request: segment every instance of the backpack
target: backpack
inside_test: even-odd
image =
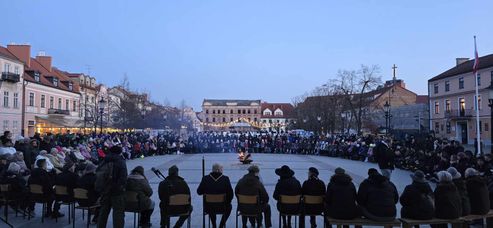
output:
[[[105,193],[109,191],[111,187],[113,178],[113,162],[103,162],[96,170],[95,190],[100,193]]]

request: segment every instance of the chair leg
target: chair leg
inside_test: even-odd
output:
[[[236,228],[238,228],[238,212],[237,210],[236,214],[235,218],[236,217],[235,221],[236,225]]]
[[[88,216],[87,221],[87,228],[89,228],[90,224],[91,216],[91,212],[89,208],[88,211],[87,218]],[[84,209],[83,212],[84,214]]]
[[[47,213],[47,203],[43,203],[42,206],[42,213],[41,218],[43,224],[44,222],[45,213]]]
[[[4,213],[6,222],[8,222],[8,201],[5,201],[5,206]]]
[[[136,228],[136,214],[134,211],[134,228]]]
[[[84,221],[85,214],[85,210],[83,208],[82,213],[82,218]]]
[[[279,221],[278,222],[279,228],[283,227],[282,226],[281,222],[282,218],[281,220],[282,215],[279,213],[279,217],[278,215]]]
[[[69,202],[68,207],[68,224],[71,224],[71,219],[72,215],[71,210],[72,210],[71,205]]]

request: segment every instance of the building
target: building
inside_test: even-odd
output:
[[[479,57],[478,83],[479,95],[476,99],[475,90],[475,78],[472,72],[474,61],[466,58],[457,58],[455,66],[428,80],[429,101],[430,115],[430,130],[433,130],[436,136],[451,139],[457,140],[463,144],[474,144],[477,135],[476,118],[476,109],[479,109],[480,123],[479,132],[480,130],[481,141],[487,145],[491,145],[491,118],[490,114],[491,110],[488,106],[488,91],[493,75],[493,54]],[[475,100],[478,99],[478,107],[476,107]]]
[[[1,132],[6,131],[11,131],[14,138],[22,134],[22,110],[23,90],[22,85],[24,84],[22,75],[24,71],[24,63],[11,53],[7,48],[0,46],[0,104],[0,126]]]
[[[292,124],[294,121],[293,115],[294,109],[293,105],[289,103],[271,103],[263,102],[261,105],[261,121],[262,129],[269,131],[284,132],[286,131],[290,124]]]
[[[79,108],[80,96],[78,84],[75,84],[66,73],[52,66],[52,56],[47,56],[43,53],[39,53],[35,58],[31,58],[30,45],[13,45],[8,45],[7,48],[11,53],[24,63],[24,97],[23,101],[24,111],[23,130],[29,136],[33,136],[35,132],[51,132],[55,133],[64,132],[68,130],[76,131],[80,129],[81,123],[79,116]]]
[[[261,108],[261,100],[226,100],[208,99],[204,99],[202,106],[202,111],[200,118],[204,126],[204,130],[248,130],[260,128]]]

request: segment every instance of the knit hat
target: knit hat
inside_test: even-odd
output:
[[[335,174],[340,174],[338,175],[345,174],[345,170],[343,168],[339,167],[335,169]]]
[[[437,173],[437,175],[439,182],[451,182],[452,180],[452,176],[449,172],[445,171],[441,171]]]
[[[461,173],[459,173],[455,167],[450,167],[447,169],[447,173],[448,171],[451,175],[453,179],[460,179],[462,177]]]
[[[144,168],[142,166],[138,166],[134,168],[131,172],[132,173],[137,173],[141,175],[144,175]]]
[[[172,166],[168,169],[168,175],[170,176],[174,176],[178,175],[178,172],[179,170],[177,166],[174,165]]]
[[[258,166],[256,165],[251,165],[248,169],[249,173],[258,173],[260,171]]]
[[[319,173],[318,169],[317,169],[314,167],[310,167],[309,170],[309,172],[318,177]]]
[[[467,168],[465,171],[465,176],[466,178],[479,175],[479,173],[476,169],[472,168]]]
[[[16,174],[20,172],[21,168],[20,165],[16,164],[18,163],[12,162],[11,162],[8,167],[7,172],[14,173]]]

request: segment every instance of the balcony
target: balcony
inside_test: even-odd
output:
[[[471,109],[464,109],[456,110],[458,109],[453,109],[445,112],[445,118],[452,119],[467,119],[472,118],[475,114],[475,110]]]
[[[48,109],[48,114],[64,115],[70,115],[70,111],[69,110],[55,109]]]
[[[20,76],[21,75],[10,72],[2,72],[0,79],[3,81],[7,81],[9,82],[16,83],[20,81]]]

